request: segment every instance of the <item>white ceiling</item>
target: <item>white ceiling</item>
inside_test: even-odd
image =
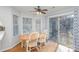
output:
[[[72,8],[74,6],[40,6],[41,9],[48,9],[47,14],[51,13],[52,12],[59,11],[65,9]],[[33,9],[37,6],[13,6],[11,7],[20,12],[32,14],[34,12],[31,12],[35,10]],[[55,8],[54,9],[54,7],[55,7]]]

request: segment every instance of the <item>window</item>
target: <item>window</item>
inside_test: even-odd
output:
[[[41,32],[41,20],[40,19],[36,19],[36,30],[37,32]]]
[[[26,34],[30,33],[32,30],[32,19],[31,18],[27,18],[23,17],[23,33]]]
[[[14,15],[13,16],[13,36],[19,35],[18,34],[18,16]]]

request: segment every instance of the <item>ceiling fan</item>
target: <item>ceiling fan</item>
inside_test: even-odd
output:
[[[36,6],[38,7],[33,9],[35,9],[35,11],[32,11],[37,13],[40,14],[46,14],[46,11],[49,11],[46,9],[41,9],[40,6]]]

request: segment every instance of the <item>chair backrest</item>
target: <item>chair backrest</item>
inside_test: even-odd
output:
[[[29,35],[20,35],[19,38],[21,40],[29,40]]]
[[[46,39],[46,35],[47,37],[46,33],[42,32],[39,34],[39,38],[42,39]]]
[[[38,38],[38,33],[36,32],[32,32],[30,35],[30,40],[37,40]]]
[[[32,32],[30,35],[29,47],[32,47],[37,46],[38,34],[37,32]]]
[[[39,32],[39,41],[44,42],[42,41],[46,41],[47,36],[45,32],[41,32],[40,34]]]

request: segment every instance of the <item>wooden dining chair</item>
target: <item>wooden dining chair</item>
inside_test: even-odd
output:
[[[33,51],[36,50],[37,51],[38,50],[37,46],[38,38],[38,33],[37,32],[33,32],[30,34],[30,38],[28,46],[29,46],[29,51]]]
[[[27,43],[25,42],[29,40],[29,35],[20,35],[19,38],[21,43],[21,47],[25,47],[23,46]]]
[[[38,40],[39,46],[40,49],[41,47],[46,45],[47,34],[43,32],[41,32],[40,34],[39,32],[39,38]]]

